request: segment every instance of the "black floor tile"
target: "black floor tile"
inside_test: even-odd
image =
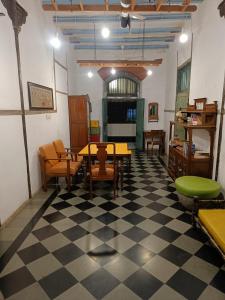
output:
[[[109,212],[106,213],[101,215],[97,217],[98,220],[106,225],[107,225],[117,220],[119,218]]]
[[[77,205],[75,206],[78,208],[83,211],[87,210],[95,206],[91,203],[87,201],[80,203]]]
[[[52,205],[55,209],[60,210],[67,208],[71,206],[72,206],[72,205],[65,201],[61,201],[61,202],[56,203]]]
[[[133,193],[127,193],[129,194],[125,194],[123,197],[131,201],[136,200],[138,197],[139,199],[139,196]]]
[[[106,202],[100,205],[99,207],[100,207],[105,210],[108,211],[112,210],[118,207],[119,206],[114,203],[110,201],[108,202]]]
[[[225,272],[224,270],[220,270],[213,279],[211,283],[211,285],[215,288],[219,290],[223,293],[225,294]],[[224,298],[225,300],[225,296],[224,294]]]
[[[156,211],[159,212],[164,209],[166,208],[166,206],[156,202],[151,202],[153,203],[150,203],[147,207]]]
[[[185,272],[185,271],[180,269],[167,283],[167,284],[182,295],[188,299],[192,300],[196,300],[207,286],[204,282],[193,276],[189,273]]]
[[[140,266],[142,266],[152,259],[154,255],[154,253],[150,251],[138,244],[136,244],[131,248],[126,251],[123,255],[130,259],[132,261]]]
[[[135,211],[141,208],[142,206],[134,202],[128,202],[130,203],[126,203],[126,204],[122,206],[125,208],[131,211]]]
[[[218,267],[221,267],[224,263],[224,262],[221,256],[215,248],[210,245],[203,245],[198,251],[195,255],[212,264]]]
[[[126,281],[123,283],[142,299],[148,299],[162,286],[162,282],[144,270],[140,269],[128,278],[127,277]]]
[[[93,218],[87,214],[83,212],[81,212],[72,216],[70,216],[70,219],[77,223],[78,224],[80,224],[89,220]]]
[[[59,195],[59,199],[60,198],[64,200],[67,200],[75,197],[75,194],[69,192],[67,193],[66,193]]]
[[[150,234],[145,231],[135,226],[136,227],[133,227],[127,231],[122,234],[126,236],[133,241],[137,242],[137,243],[141,241],[141,240],[145,238]]]
[[[5,298],[9,297],[14,294],[27,287],[35,282],[35,280],[32,275],[26,267],[23,267],[7,275],[0,278],[0,289],[2,292]]]
[[[117,236],[118,234],[119,233],[107,226],[105,226],[101,228],[93,233],[93,234],[101,240],[105,242],[108,241],[113,238]]]
[[[44,216],[43,218],[50,223],[52,223],[56,222],[65,218],[65,216],[59,212],[55,212]]]
[[[27,264],[43,256],[44,256],[49,253],[47,249],[40,243],[37,243],[33,245],[23,249],[18,252],[18,254],[25,264]]]
[[[114,288],[121,283],[120,282],[120,281],[110,274],[110,273],[103,269],[101,269],[92,274],[81,282],[84,287],[97,299],[103,299],[103,297],[107,294]]]
[[[166,215],[159,213],[157,214],[156,214],[150,218],[152,220],[160,224],[164,225],[171,221],[172,219],[172,218]]]
[[[145,220],[145,218],[135,213],[132,213],[126,216],[122,218],[124,219],[124,220],[134,225],[136,225]]]
[[[48,225],[46,226],[45,226],[39,229],[33,231],[33,234],[41,241],[45,239],[58,233],[58,232],[53,226],[49,225]]]
[[[171,244],[168,246],[163,250],[159,253],[159,255],[170,261],[180,267],[191,257],[191,254]]]
[[[144,198],[146,198],[150,200],[155,201],[159,200],[159,199],[162,197],[158,195],[153,193],[150,193],[144,196]]]
[[[69,240],[74,241],[88,234],[88,232],[84,229],[78,225],[76,226],[75,226],[66,230],[63,232],[62,232]]]
[[[94,249],[93,250],[88,252],[88,255],[95,261],[100,265],[103,266],[113,260],[116,259],[118,253],[117,252],[114,248],[111,247],[106,244],[103,244],[98,247]]]
[[[66,269],[62,268],[52,273],[46,277],[42,278],[39,282],[41,286],[50,298],[51,299],[52,299],[58,296],[71,287],[77,283],[77,281],[72,274],[67,271]]]
[[[178,233],[178,232],[164,226],[162,227],[153,234],[161,238],[162,239],[166,240],[166,241],[171,243],[172,242],[177,239],[180,235],[180,233]]]
[[[85,253],[79,248],[73,244],[71,243],[53,252],[54,256],[61,262],[61,264],[65,265],[81,256],[82,255]]]

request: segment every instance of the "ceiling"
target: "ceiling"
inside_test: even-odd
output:
[[[131,15],[143,16],[144,20],[131,19],[131,29],[125,28],[121,28],[120,24],[121,6],[119,0],[43,0],[43,9],[49,14],[51,14],[58,27],[62,30],[64,36],[68,38],[74,49],[87,50],[91,49],[102,50],[131,50],[140,49],[167,50],[178,34],[182,31],[182,27],[191,19],[191,14],[195,12],[200,4],[203,0],[132,0],[132,4],[129,9],[124,9]],[[111,33],[109,39],[103,39],[101,35],[101,30],[104,26],[108,27]]]

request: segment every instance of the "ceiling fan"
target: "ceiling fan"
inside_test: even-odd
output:
[[[5,14],[0,12],[0,16],[5,16]]]
[[[121,17],[121,27],[124,28],[129,27],[130,30],[131,23],[131,19],[134,19],[142,21],[145,19],[142,15],[136,14],[131,14],[125,11],[124,13],[122,10]],[[127,9],[132,5],[132,0],[121,0],[120,3],[122,7],[122,8]]]

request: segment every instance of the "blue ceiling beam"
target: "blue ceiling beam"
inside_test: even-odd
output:
[[[165,33],[180,33],[182,29],[180,28],[182,27],[167,27],[157,28],[152,27],[150,28],[145,28],[145,34]],[[63,34],[66,36],[70,36],[78,34],[83,35],[87,34],[92,35],[94,35],[94,29],[75,29],[70,28],[72,29],[65,29],[63,30]],[[119,35],[120,34],[128,34],[129,32],[133,33],[134,34],[143,34],[143,29],[141,28],[131,28],[131,32],[128,28],[122,28],[118,29],[113,29],[111,30],[111,34]],[[97,32],[98,34],[98,29]]]
[[[143,37],[137,38],[112,38],[114,37],[110,38],[109,43],[138,43],[143,42]],[[171,37],[155,37],[145,38],[144,41],[145,43],[150,42],[173,42],[175,38],[174,36],[169,36]],[[72,39],[69,41],[73,44],[90,43],[95,43],[95,39],[93,38],[74,38],[76,39]],[[96,43],[107,43],[101,39],[96,39]]]
[[[57,23],[88,23],[109,22],[119,22],[120,20],[120,14],[116,15],[112,15],[84,16],[54,16],[54,21]],[[153,21],[160,20],[186,20],[191,18],[191,14],[189,13],[183,13],[179,14],[175,13],[167,14],[157,13],[159,14],[153,14],[149,15],[143,14],[140,15],[144,17],[145,21],[151,20]],[[132,19],[132,22],[143,22],[137,19]]]
[[[78,45],[73,47],[75,48],[73,49],[82,50],[94,50],[92,49],[101,50],[121,50],[119,51],[125,50],[129,50],[146,49],[156,50],[163,49],[167,49],[170,47],[167,45],[129,45],[123,45],[123,50],[121,46],[113,45],[97,45],[95,48],[95,45]]]

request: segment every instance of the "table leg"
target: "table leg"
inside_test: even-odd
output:
[[[121,190],[123,190],[123,182],[124,168],[124,162],[122,157],[121,159],[121,164],[120,168],[121,178]]]

